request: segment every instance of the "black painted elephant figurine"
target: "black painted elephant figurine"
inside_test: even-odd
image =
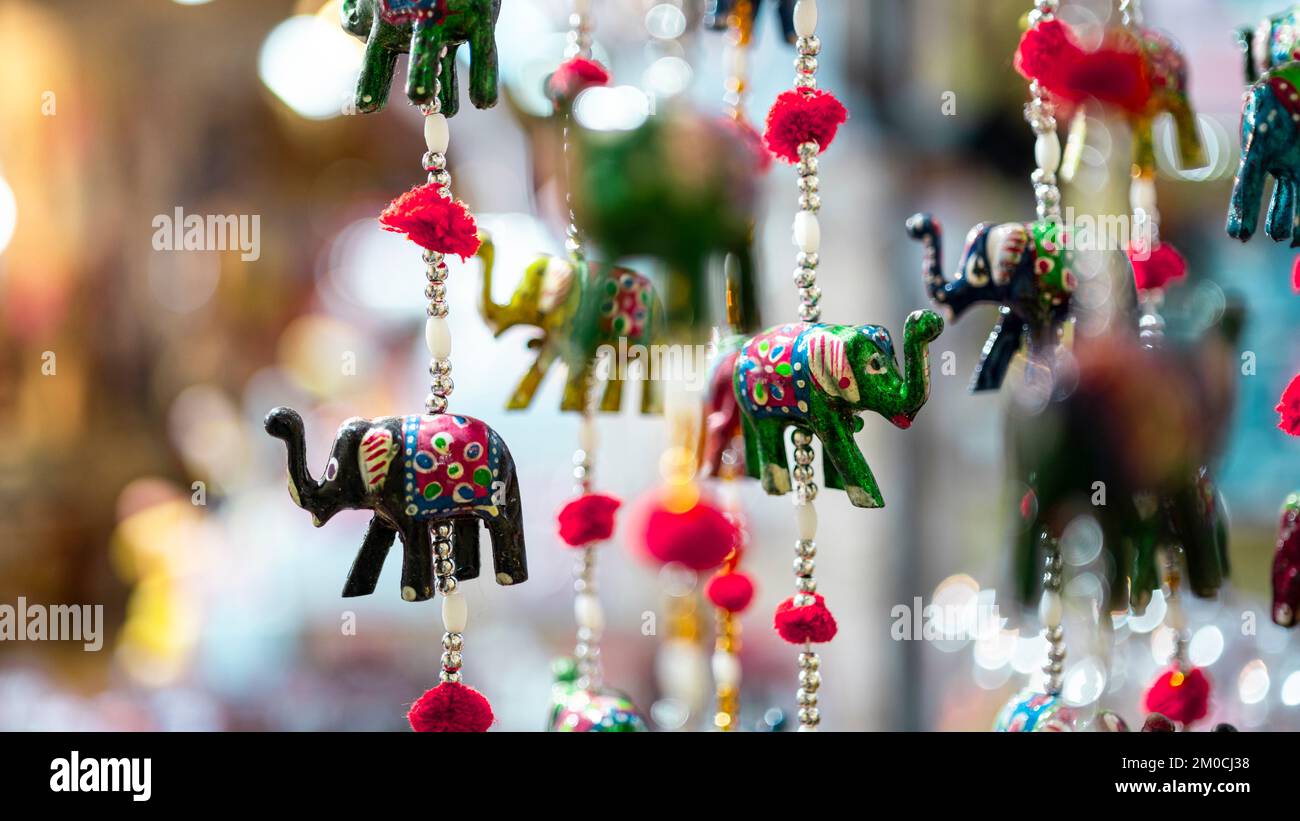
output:
[[[940,224],[930,214],[916,214],[905,223],[910,236],[923,243],[924,259],[922,272],[930,297],[951,322],[957,320],[971,306],[981,302],[999,305],[1001,317],[985,344],[971,387],[972,392],[1000,389],[1010,365],[1023,340],[1027,342],[1031,355],[1049,351],[1058,342],[1061,327],[1068,317],[1070,297],[1076,285],[1066,229],[1059,224],[1050,222],[979,224],[970,230],[960,266],[952,281],[946,280],[942,265],[942,233]]]
[[[581,411],[586,407],[587,385],[596,359],[604,345],[615,351],[647,351],[661,334],[662,309],[650,279],[630,269],[607,266],[581,259],[576,262],[541,254],[525,271],[509,302],[503,304],[493,301],[492,290],[495,250],[491,239],[482,233],[478,255],[484,265],[480,310],[487,327],[498,337],[512,327],[527,326],[539,329],[542,334],[528,343],[538,354],[511,395],[506,409],[527,409],[544,376],[558,358],[569,367],[561,406],[562,411]],[[618,362],[612,362],[599,406],[600,411],[617,413],[621,408],[624,374]],[[644,361],[641,406],[642,413],[661,412],[660,384],[648,373],[648,361]]]
[[[368,509],[375,512],[342,594],[346,597],[368,595],[374,590],[384,560],[396,535],[403,541],[401,596],[408,601],[422,601],[434,596],[434,578],[431,527],[450,525],[457,580],[476,578],[479,572],[479,520],[489,531],[497,581],[503,585],[515,585],[528,579],[519,487],[514,462],[504,442],[492,428],[472,417],[448,414],[349,419],[341,424],[321,481],[314,480],[306,466],[304,425],[300,414],[282,406],[271,411],[264,420],[267,433],[286,442],[290,493],[295,503],[312,514],[314,525],[321,526],[342,509]]]
[[[1245,73],[1245,82],[1253,84],[1264,74],[1274,68],[1295,60],[1300,60],[1300,4],[1285,12],[1261,20],[1257,26],[1238,29],[1237,38],[1243,54]]]
[[[793,44],[797,38],[794,20],[794,10],[797,0],[708,0],[705,9],[704,22],[710,28],[716,30],[726,30],[729,26],[729,17],[737,12],[746,15],[745,25],[752,28],[763,6],[773,6],[784,39],[789,43]]]
[[[459,103],[456,64],[457,50],[462,43],[470,44],[470,100],[477,108],[492,108],[498,98],[498,62],[495,39],[495,27],[502,0],[343,0],[339,9],[343,29],[367,42],[354,100],[355,109],[363,113],[377,112],[386,105],[398,55],[410,52],[406,95],[413,105],[432,104],[438,70],[441,65],[441,112],[449,118],[457,112]]]
[[[877,483],[853,436],[863,425],[857,414],[872,410],[905,430],[930,396],[928,346],[943,331],[943,320],[935,311],[914,311],[906,320],[904,331],[904,369],[900,371],[890,334],[884,327],[800,323],[778,326],[748,338],[738,337],[727,342],[716,367],[720,376],[712,382],[712,395],[705,400],[709,410],[703,458],[706,471],[716,473],[724,449],[731,443],[738,423],[744,432],[746,470],[770,494],[781,495],[792,489],[783,435],[787,426],[810,430],[821,441],[825,457],[825,486],[845,490],[853,506],[878,508],[885,504]]]
[[[1109,609],[1143,612],[1163,574],[1157,550],[1181,545],[1187,585],[1195,596],[1213,596],[1228,572],[1226,515],[1208,467],[1220,451],[1235,400],[1236,348],[1244,321],[1244,310],[1233,301],[1219,320],[1192,346],[1142,345],[1135,334],[1113,333],[1075,348],[1074,390],[1034,410],[1012,402],[1006,422],[1013,487],[1028,488],[1016,513],[1018,524],[1014,555],[1015,590],[1021,602],[1030,603],[1037,594],[1043,564],[1037,536],[1045,531],[1057,538],[1077,515],[1091,515],[1100,527],[1111,576]]]
[[[1300,62],[1292,62],[1265,73],[1247,93],[1241,120],[1241,161],[1234,181],[1227,221],[1227,233],[1232,237],[1246,242],[1253,234],[1257,224],[1267,176],[1274,177],[1274,188],[1265,224],[1266,233],[1276,242],[1290,237],[1292,247],[1300,246],[1300,229],[1296,209],[1297,187],[1300,182]]]

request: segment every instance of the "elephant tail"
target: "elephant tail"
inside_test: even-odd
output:
[[[922,275],[932,299],[941,299],[945,285],[942,263],[942,229],[940,223],[929,213],[918,213],[909,218],[906,223],[906,228],[910,237],[921,242],[924,250]]]

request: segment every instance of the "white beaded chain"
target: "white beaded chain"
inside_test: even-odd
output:
[[[813,324],[820,320],[820,292],[816,280],[821,234],[817,214],[820,209],[818,169],[819,146],[815,141],[798,145],[798,164],[799,210],[793,223],[793,239],[798,251],[794,279],[798,291],[800,320]],[[815,565],[817,517],[814,502],[818,489],[813,479],[814,455],[811,432],[796,427],[793,434],[794,460],[792,474],[798,536],[793,564],[796,583],[795,608],[815,604],[816,582],[814,576]],[[820,42],[815,32],[818,18],[816,0],[799,0],[793,10],[796,34],[795,87],[815,90]],[[810,642],[805,642],[798,659],[799,687],[796,694],[800,732],[815,732],[820,724],[818,693],[820,686],[820,659]]]
[[[1044,561],[1043,592],[1039,607],[1039,616],[1048,646],[1048,662],[1042,669],[1046,676],[1045,693],[1058,697],[1062,690],[1062,679],[1066,654],[1063,625],[1064,613],[1064,603],[1061,592],[1063,563],[1058,540],[1044,531],[1041,535],[1041,541],[1046,548]]]

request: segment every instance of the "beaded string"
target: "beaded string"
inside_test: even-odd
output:
[[[734,120],[745,120],[744,103],[748,88],[748,75],[749,49],[752,41],[753,19],[753,0],[736,0],[728,16],[727,46],[724,52],[724,102],[726,114]]]
[[[1043,592],[1039,607],[1039,615],[1044,637],[1048,644],[1048,662],[1042,669],[1046,676],[1045,693],[1054,696],[1060,696],[1062,689],[1062,679],[1066,654],[1063,625],[1064,607],[1061,591],[1063,563],[1058,540],[1045,531],[1040,536],[1040,543],[1044,548]]]
[[[742,669],[739,658],[741,647],[741,625],[737,613],[729,606],[720,606],[715,601],[716,632],[715,647],[711,665],[715,684],[716,707],[713,723],[717,731],[728,732],[736,730],[739,720]],[[725,514],[737,527],[736,548],[728,555],[719,571],[720,575],[735,573],[740,559],[748,545],[748,534],[745,528],[737,485],[737,454],[730,447],[723,455],[722,483],[721,487]]]

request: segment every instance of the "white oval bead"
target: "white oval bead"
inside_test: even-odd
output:
[[[747,49],[728,46],[724,54],[724,68],[728,76],[733,77],[742,77],[746,76],[747,70]]]
[[[732,513],[739,512],[741,508],[741,503],[739,487],[739,482],[733,481],[725,481],[717,484],[717,490],[719,501],[723,510]]]
[[[1061,625],[1063,614],[1063,603],[1059,593],[1052,591],[1045,591],[1040,602],[1039,613],[1040,621],[1045,628],[1052,629]]]
[[[798,0],[795,6],[793,17],[796,34],[801,37],[810,37],[815,34],[818,18],[816,0]]]
[[[434,316],[427,319],[425,332],[426,342],[431,356],[437,359],[446,359],[450,357],[451,351],[451,334],[446,318]]]
[[[741,666],[739,660],[734,654],[723,651],[716,651],[712,657],[711,664],[714,681],[718,687],[727,687],[738,688],[741,681]]]
[[[439,154],[445,154],[449,144],[449,128],[447,118],[441,113],[426,115],[424,123],[424,135],[428,151]]]
[[[1132,181],[1130,191],[1130,201],[1133,212],[1143,211],[1148,215],[1154,215],[1156,211],[1156,190],[1154,180],[1139,177]]]
[[[815,253],[819,251],[820,241],[820,228],[818,220],[814,213],[801,210],[796,214],[793,225],[793,242],[802,251],[806,253]]]
[[[584,417],[581,422],[579,428],[579,447],[589,455],[594,453],[599,443],[599,438],[594,419],[590,417]]]
[[[1055,132],[1039,134],[1035,142],[1035,157],[1038,167],[1046,172],[1055,173],[1060,165],[1062,151],[1059,139]]]
[[[442,620],[445,632],[456,633],[462,633],[466,629],[468,614],[467,602],[463,594],[459,589],[443,596],[442,600],[441,611]]]
[[[587,629],[597,636],[603,632],[604,624],[604,614],[600,601],[594,593],[580,593],[575,596],[574,601],[575,620],[579,626]]]
[[[815,539],[817,530],[818,522],[815,506],[810,502],[795,505],[798,538],[802,540],[810,540]]]
[[[1165,622],[1173,630],[1180,633],[1186,629],[1187,625],[1187,620],[1186,615],[1180,600],[1177,596],[1167,599],[1166,606]]]

